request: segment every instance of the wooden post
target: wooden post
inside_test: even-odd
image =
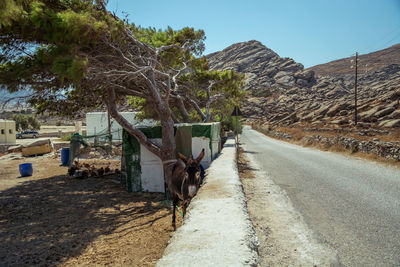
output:
[[[355,121],[355,126],[357,126],[357,82],[358,66],[358,52],[356,52],[355,65],[355,119],[354,117]]]
[[[110,113],[111,112],[107,111],[108,117],[108,136],[109,140],[110,148],[112,147],[112,141],[111,128],[111,124]]]
[[[239,143],[238,134],[238,116],[236,116],[236,139],[237,145]]]

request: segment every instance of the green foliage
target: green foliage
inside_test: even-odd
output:
[[[38,119],[32,116],[27,116],[28,118],[28,122],[32,129],[37,130],[39,130],[41,126],[41,125]]]
[[[232,70],[222,70],[224,71],[209,70],[204,68],[203,62],[201,62],[195,72],[184,75],[181,79],[182,82],[188,85],[189,89],[189,94],[197,98],[200,103],[205,103],[207,100],[207,93],[206,89],[209,84],[209,81],[214,81],[215,85],[211,87],[210,94],[211,96],[220,95],[218,99],[211,104],[211,121],[222,121],[232,113],[232,107],[236,105],[240,105],[246,94],[241,88],[243,84],[244,75],[236,73]]]
[[[190,51],[196,55],[200,55],[204,52],[205,46],[204,47],[205,34],[203,30],[197,30],[197,31],[190,27],[186,27],[178,31],[174,30],[170,27],[165,30],[157,29],[152,27],[144,28],[131,24],[131,28],[139,40],[147,44],[155,47],[159,47],[167,45],[185,45]],[[177,50],[169,50],[166,54],[176,57]]]
[[[148,103],[149,102],[145,99],[138,97],[128,96],[127,99],[127,103],[134,108],[139,111],[136,115],[135,118],[139,120],[147,119],[150,118],[154,119],[158,117],[157,116],[152,105]]]
[[[15,114],[13,117],[13,119],[16,123],[16,130],[19,131],[23,131],[31,129],[34,130],[39,130],[41,126],[40,122],[34,117],[32,116],[21,114]]]
[[[21,15],[22,12],[21,1],[6,0],[2,0],[1,2],[0,0],[0,28],[12,25],[12,22]]]
[[[236,134],[236,130],[239,134],[242,134],[243,127],[240,121],[241,117],[242,116],[235,117],[237,116],[232,116],[230,119],[230,125],[229,130],[231,130],[235,132]]]
[[[76,82],[78,82],[84,78],[85,76],[85,69],[88,61],[86,59],[84,60],[80,59],[77,57],[73,58],[69,56],[64,56],[66,57],[59,57],[55,59],[52,68],[52,70],[61,80],[68,79],[68,78]]]
[[[74,134],[68,134],[70,135],[65,135],[60,138],[62,141],[70,141],[73,135]]]
[[[211,120],[224,120],[230,111],[232,105],[237,105],[245,95],[240,89],[244,77],[230,70],[224,71],[209,70],[207,58],[199,57],[204,51],[205,31],[186,27],[180,30],[174,30],[170,27],[164,30],[152,28],[144,28],[117,18],[112,13],[102,11],[102,1],[72,0],[0,0],[0,34],[2,38],[0,42],[0,90],[5,89],[11,92],[28,89],[34,93],[28,102],[40,112],[74,117],[77,113],[102,107],[107,97],[106,89],[99,85],[99,80],[106,84],[106,80],[93,76],[93,65],[102,61],[98,57],[115,56],[116,52],[103,44],[112,43],[123,49],[136,44],[129,41],[123,33],[129,30],[142,42],[156,48],[168,45],[183,46],[187,49],[172,47],[158,54],[156,68],[160,71],[173,75],[172,69],[181,69],[187,63],[189,72],[177,78],[182,93],[183,88],[188,96],[204,107],[208,97],[206,89],[210,80],[217,82],[211,89],[210,95],[224,95],[211,104]],[[130,96],[127,102],[141,113],[142,118],[157,118],[152,101]],[[199,114],[189,105],[185,103],[192,121],[201,121]],[[174,100],[170,98],[172,111],[177,118],[183,121],[183,116],[175,105]],[[143,86],[133,79],[129,86],[135,87]],[[119,103],[123,104],[125,99],[123,94],[118,97]]]

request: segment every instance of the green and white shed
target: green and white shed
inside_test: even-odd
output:
[[[151,152],[144,146],[140,144],[136,138],[124,130],[123,133],[123,149],[122,168],[128,191],[138,192],[138,191],[161,192],[165,192],[163,167],[161,159]],[[205,156],[201,163],[204,169],[208,168],[212,161],[220,151],[220,122],[212,123],[176,124],[174,128],[177,151],[188,157],[191,153],[196,158],[203,148],[205,149]],[[162,131],[159,125],[154,127],[138,127],[150,140],[158,144],[161,144]]]

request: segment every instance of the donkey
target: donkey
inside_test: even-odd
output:
[[[172,225],[175,231],[176,230],[175,218],[176,219],[175,213],[176,207],[179,201],[183,201],[183,216],[185,216],[187,206],[188,206],[191,200],[196,194],[200,186],[201,179],[200,174],[201,169],[200,167],[200,163],[204,157],[205,151],[203,148],[201,152],[195,160],[192,155],[188,159],[183,155],[178,152],[178,159],[172,168],[172,178],[167,184],[171,199],[173,202],[173,208]]]

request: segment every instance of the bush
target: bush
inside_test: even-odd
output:
[[[23,131],[31,129],[36,130],[40,130],[41,125],[38,119],[32,116],[20,114],[16,114],[12,117],[16,124],[16,130],[19,131]]]
[[[61,137],[61,140],[64,141],[70,141],[73,135],[74,134],[68,134],[70,135],[65,135]]]
[[[240,121],[241,117],[242,116],[237,117],[237,120],[235,116],[232,116],[231,121],[231,125],[230,130],[234,130],[232,131],[236,132],[236,121],[238,124],[237,129],[239,134],[242,134],[242,131],[243,127]]]

